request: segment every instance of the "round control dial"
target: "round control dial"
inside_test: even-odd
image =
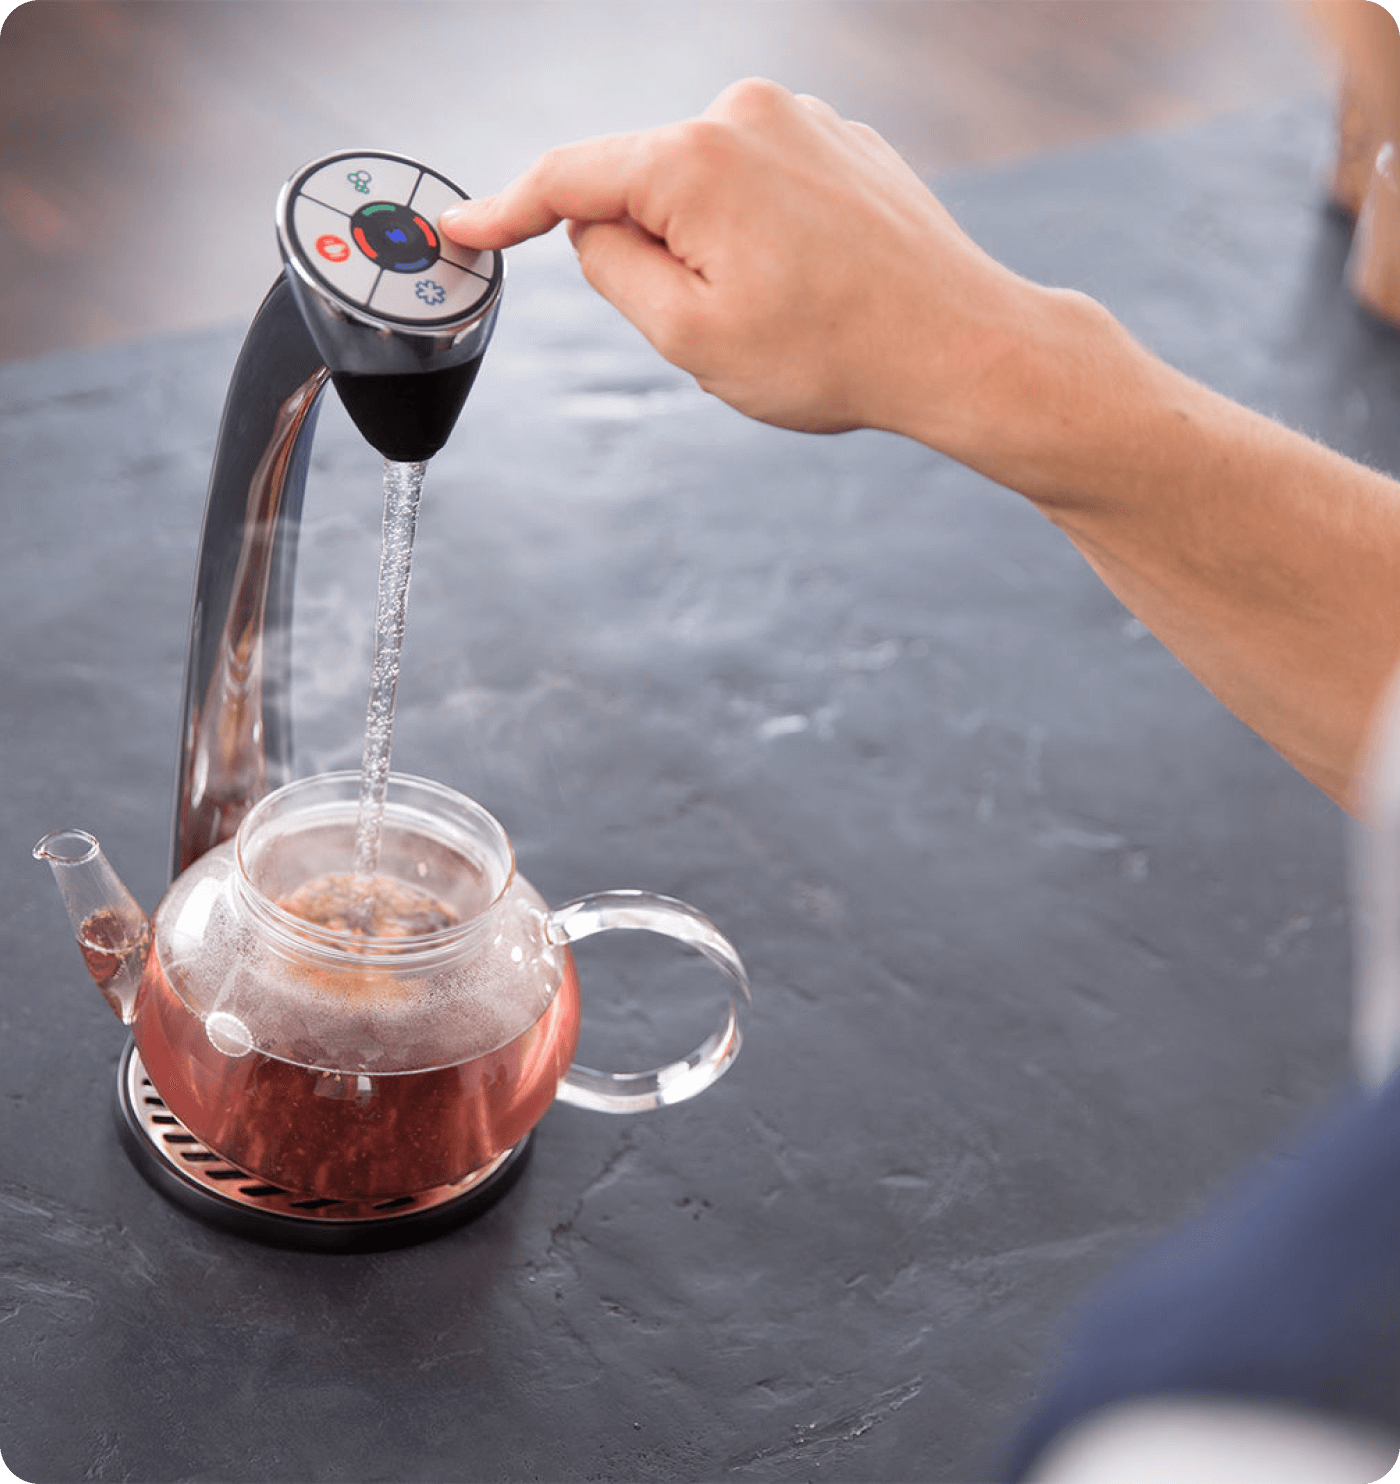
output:
[[[501,266],[497,253],[468,250],[441,238],[435,226],[440,212],[466,198],[466,193],[444,176],[402,156],[373,152],[347,152],[316,161],[290,182],[279,205],[278,224],[285,255],[322,288],[360,314],[394,323],[431,329],[469,317],[499,289]]]

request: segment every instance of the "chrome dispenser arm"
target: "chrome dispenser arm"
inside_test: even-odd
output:
[[[282,188],[274,219],[285,269],[253,322],[234,371],[220,427],[200,549],[185,689],[172,856],[174,874],[233,834],[252,803],[291,777],[290,632],[297,536],[318,398],[331,378],[352,420],[372,446],[390,460],[426,461],[446,443],[475,379],[494,326],[505,276],[499,253],[471,251],[440,239],[433,224],[443,209],[467,197],[449,178],[404,156],[374,150],[331,154],[304,167]]]
[[[186,676],[171,869],[177,876],[189,863],[234,833],[243,815],[259,797],[290,778],[292,749],[289,706],[290,632],[297,535],[317,406],[329,373],[309,333],[284,274],[265,299],[252,324],[234,370],[218,438],[201,539]]]

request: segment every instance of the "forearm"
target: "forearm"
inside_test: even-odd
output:
[[[817,102],[753,80],[725,91],[700,121],[553,150],[495,199],[462,205],[440,222],[445,235],[470,246],[501,248],[567,219],[585,274],[668,358],[743,413],[795,429],[830,432],[873,425],[913,436],[1023,493],[1066,533],[1112,590],[1221,700],[1331,796],[1346,804],[1371,713],[1400,649],[1400,486],[1216,395],[1154,359],[1091,300],[1030,284],[982,253],[886,142]]]
[[[1202,387],[1151,356],[1088,299],[1027,287],[1022,331],[1010,345],[988,347],[967,397],[954,412],[935,408],[903,429],[1026,495],[1065,532],[1109,587],[1217,697],[1322,789],[1345,806],[1373,707],[1400,656],[1400,485]]]

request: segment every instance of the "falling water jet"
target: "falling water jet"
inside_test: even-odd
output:
[[[351,916],[361,930],[367,932],[381,847],[383,820],[392,749],[397,687],[406,621],[407,601],[418,512],[427,463],[384,460],[384,507],[374,643],[354,853]]]

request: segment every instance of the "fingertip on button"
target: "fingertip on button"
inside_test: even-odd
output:
[[[438,227],[444,234],[451,235],[456,231],[469,231],[476,221],[477,213],[475,209],[482,203],[474,201],[465,201],[460,204],[445,209],[438,217]]]

